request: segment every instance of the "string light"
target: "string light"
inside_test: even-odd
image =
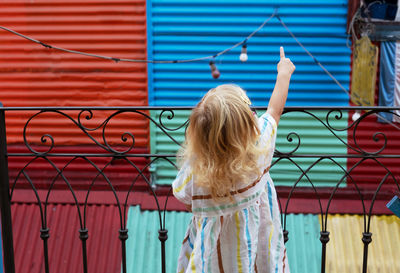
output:
[[[117,63],[122,62],[150,63],[157,63],[161,64],[174,63],[182,63],[195,62],[207,60],[213,60],[209,62],[212,70],[212,74],[215,79],[219,78],[220,73],[216,67],[214,60],[218,57],[228,52],[237,47],[242,45],[242,51],[247,49],[246,42],[251,38],[265,26],[272,18],[276,17],[279,9],[275,6],[273,14],[269,17],[255,30],[243,40],[237,43],[232,46],[221,51],[215,54],[198,58],[177,60],[149,60],[147,59],[143,60],[123,58],[119,58],[95,54],[74,50],[67,49],[51,45],[27,36],[6,27],[0,26],[0,28],[32,42],[39,44],[44,47],[49,49],[56,50],[69,53],[82,55],[90,57],[98,58],[113,61]],[[247,59],[247,53],[241,57],[241,60],[246,61]]]
[[[361,115],[361,111],[357,110],[356,110],[352,116],[352,120],[355,121],[359,119]]]
[[[244,43],[242,46],[241,53],[239,58],[241,62],[246,62],[248,60],[247,49],[247,43]]]
[[[214,61],[210,61],[209,65],[210,65],[211,72],[212,76],[214,79],[218,79],[220,77],[220,73],[216,66]]]
[[[47,48],[51,49],[70,53],[83,55],[91,57],[99,58],[109,60],[116,62],[126,62],[149,63],[157,63],[161,64],[172,63],[182,63],[195,62],[214,59],[219,56],[220,56],[241,45],[251,38],[258,32],[273,18],[277,15],[278,9],[279,8],[275,8],[273,14],[264,21],[261,25],[242,41],[237,43],[230,47],[215,54],[207,56],[196,58],[191,59],[171,60],[143,60],[123,58],[118,58],[89,53],[80,51],[72,50],[67,49],[51,45],[45,43],[17,32],[6,27],[0,26],[0,29],[7,31],[30,41],[41,45]]]

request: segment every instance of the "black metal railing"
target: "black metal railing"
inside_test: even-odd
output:
[[[2,233],[5,273],[15,273],[15,267],[11,208],[13,204],[13,194],[21,188],[30,189],[34,193],[41,220],[39,234],[43,244],[44,272],[49,273],[49,257],[48,241],[50,237],[47,213],[49,199],[54,189],[61,186],[70,192],[79,218],[79,238],[81,242],[83,271],[88,272],[88,259],[87,242],[90,231],[86,225],[87,211],[89,195],[98,188],[99,180],[103,180],[101,188],[111,191],[119,212],[119,235],[122,257],[122,272],[127,273],[126,258],[126,242],[128,238],[127,221],[127,212],[134,191],[146,191],[152,196],[158,213],[159,227],[158,237],[160,241],[161,251],[160,271],[166,273],[166,262],[165,243],[168,237],[168,232],[165,226],[168,198],[171,194],[171,187],[158,185],[152,175],[151,167],[163,161],[175,168],[175,152],[167,153],[149,152],[148,143],[138,145],[139,137],[134,133],[140,125],[134,125],[133,131],[122,131],[118,126],[109,134],[113,121],[128,113],[132,117],[125,119],[125,123],[134,123],[139,120],[147,124],[178,147],[177,132],[183,133],[188,121],[178,113],[190,110],[190,107],[1,107],[0,112],[0,192]],[[325,272],[326,256],[326,247],[329,241],[328,216],[333,199],[342,194],[360,200],[360,212],[364,217],[364,230],[361,237],[364,247],[362,272],[367,273],[368,249],[371,239],[370,223],[376,200],[382,195],[387,197],[394,192],[400,192],[398,171],[387,164],[390,160],[400,159],[400,153],[389,148],[400,141],[395,136],[400,132],[396,125],[380,125],[375,121],[380,113],[391,113],[397,117],[400,108],[368,107],[287,107],[282,117],[304,115],[321,126],[348,152],[342,153],[305,153],[301,151],[304,137],[292,127],[284,139],[292,146],[285,151],[277,147],[271,169],[285,159],[297,170],[296,177],[288,187],[278,187],[285,242],[289,239],[289,232],[286,228],[286,215],[290,212],[289,205],[296,195],[307,194],[318,202],[318,211],[321,218],[320,240],[322,245],[321,250],[321,272]],[[339,179],[329,187],[319,187],[309,175],[316,165],[328,162],[342,171]],[[49,128],[55,124],[62,129],[63,122],[68,123],[68,127],[77,130],[86,141],[87,145],[94,146],[97,150],[90,149],[85,152],[74,150],[67,151],[62,147],[68,146],[69,131],[53,133]],[[67,176],[68,168],[78,160],[85,163],[92,171],[92,175],[86,185],[77,187],[75,181]],[[6,139],[6,126],[14,129],[16,125],[8,123],[9,117],[22,120],[21,127],[20,145],[23,149],[12,150]],[[374,186],[367,189],[360,181],[356,169],[369,162],[380,167],[380,172],[368,176]],[[125,181],[113,181],[113,174],[108,172],[117,161],[131,168],[130,174]],[[33,166],[39,161],[45,163],[52,172],[43,176],[43,166],[37,174]],[[354,121],[348,117],[355,111],[362,111],[361,117]],[[302,159],[312,159],[311,163],[305,168],[297,162]],[[18,167],[9,166],[10,161],[23,163]],[[84,192],[84,199],[77,198],[77,191]],[[375,124],[378,129],[385,128],[386,131],[376,130],[367,124]],[[347,167],[338,161],[344,158],[348,160]],[[56,135],[64,138],[61,145],[58,144]],[[337,121],[341,121],[346,126],[338,127]],[[105,163],[99,164],[98,159],[105,159]],[[365,146],[365,138],[372,143]],[[138,163],[138,159],[145,159],[144,163]],[[254,107],[259,111],[266,108]],[[44,190],[45,194],[39,193],[39,189]],[[95,118],[99,112],[101,118]],[[308,187],[301,185],[305,181]],[[65,159],[60,164],[59,158]],[[173,123],[176,119],[179,124]]]

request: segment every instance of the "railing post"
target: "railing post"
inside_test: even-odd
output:
[[[119,239],[121,240],[122,248],[122,273],[127,273],[127,267],[126,262],[127,264],[126,257],[126,241],[128,238],[128,229],[120,229],[119,232]]]
[[[1,217],[1,225],[2,233],[4,265],[5,273],[15,273],[14,251],[13,246],[12,219],[11,216],[11,203],[9,181],[8,170],[7,147],[6,137],[5,116],[5,112],[2,108],[0,111],[0,195]],[[2,105],[0,102],[0,108]]]
[[[367,269],[368,253],[368,246],[371,242],[372,240],[372,233],[367,233],[363,232],[362,242],[364,243],[363,263],[363,267],[362,271],[363,273],[367,273]]]
[[[164,229],[160,229],[159,232],[159,237],[158,237],[161,243],[161,254],[162,262],[161,260],[162,273],[166,273],[166,265],[165,248],[165,242],[168,238],[168,230]]]
[[[329,241],[329,236],[330,232],[326,231],[321,231],[320,234],[320,240],[322,244],[322,249],[321,266],[321,273],[325,273],[326,271],[326,245]]]
[[[289,233],[289,231],[285,230],[283,230],[284,241],[285,245],[286,243],[289,239],[288,235]]]
[[[88,229],[84,228],[85,229],[79,229],[79,237],[82,243],[82,247],[83,263],[83,271],[84,273],[88,273],[87,256],[87,247],[86,242],[89,236],[88,233]]]
[[[50,236],[48,228],[41,228],[40,231],[40,236],[43,241],[44,251],[44,255],[45,265],[44,263],[45,269],[45,273],[49,273],[49,267],[48,250],[48,240]]]

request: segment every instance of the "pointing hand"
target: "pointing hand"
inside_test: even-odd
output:
[[[295,67],[293,63],[292,63],[290,59],[285,57],[284,49],[281,45],[280,50],[280,60],[277,66],[278,73],[284,73],[288,75],[289,76],[291,76],[295,69]]]

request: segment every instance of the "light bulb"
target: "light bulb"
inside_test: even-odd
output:
[[[245,62],[248,60],[248,55],[246,53],[242,53],[241,55],[240,53],[240,61]]]
[[[213,61],[210,61],[209,65],[210,65],[211,72],[212,76],[214,79],[218,79],[220,77],[220,73],[215,64]]]
[[[240,56],[239,59],[240,57],[240,61],[245,62],[248,60],[247,49],[247,44],[243,44]]]
[[[352,120],[355,121],[359,119],[361,115],[360,111],[358,110],[356,110],[352,116]]]

